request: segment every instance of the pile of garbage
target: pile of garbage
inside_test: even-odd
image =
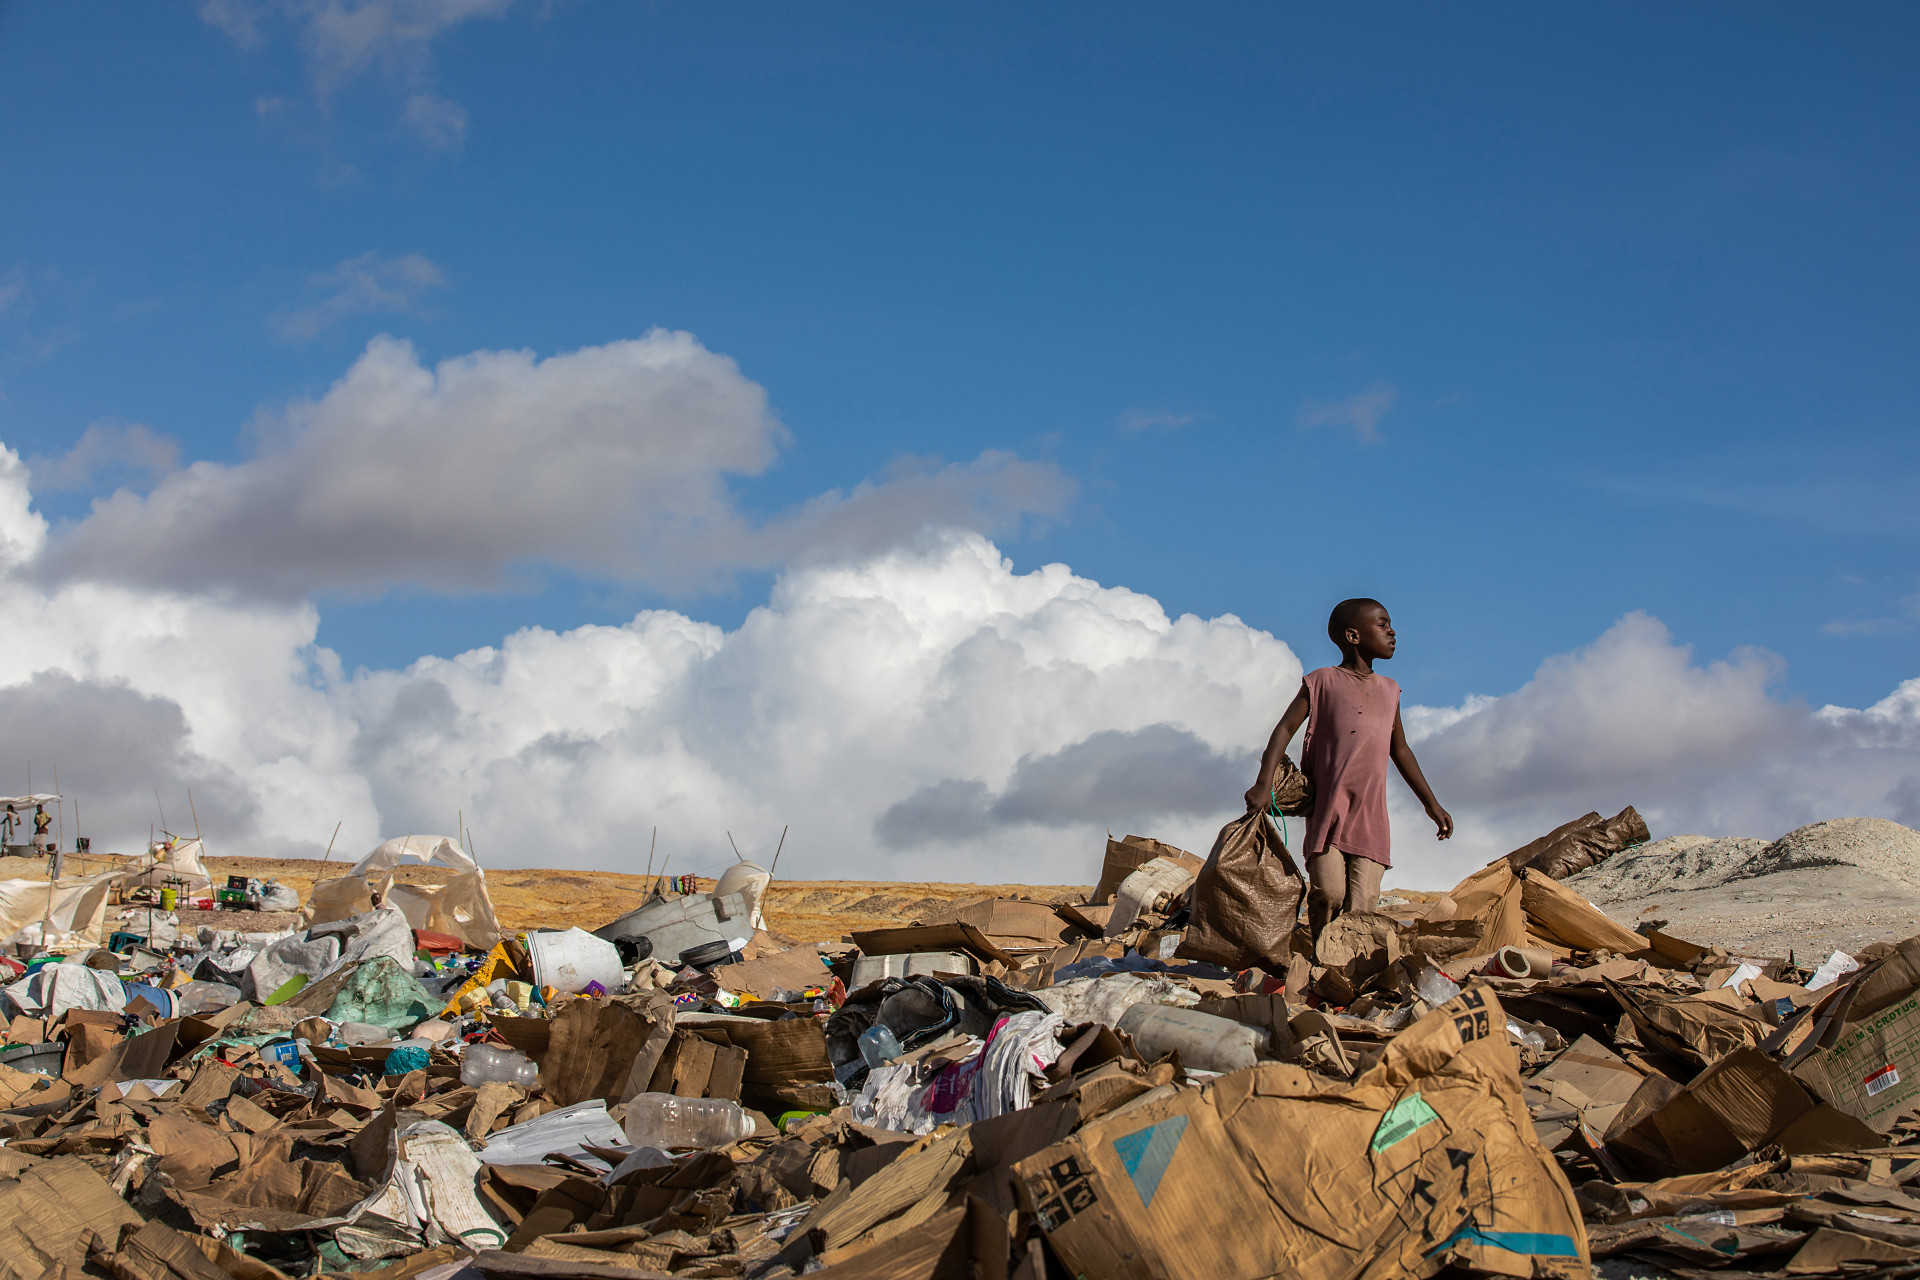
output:
[[[786,945],[761,916],[767,873],[743,862],[706,893],[657,894],[599,929],[501,931],[479,870],[451,840],[391,842],[312,894],[299,930],[112,935],[103,945],[31,949],[6,985],[0,1102],[0,1280],[101,1273],[127,1280],[248,1280],[379,1273],[385,1279],[728,1277],[940,1278],[1591,1275],[1594,1258],[1628,1258],[1638,1274],[1917,1274],[1920,1259],[1920,940],[1820,958],[1747,956],[1614,922],[1561,880],[1648,837],[1630,810],[1578,819],[1479,871],[1435,901],[1338,916],[1314,939],[1300,922],[1304,884],[1271,819],[1252,813],[1228,826],[1206,860],[1143,836],[1108,842],[1100,884],[1083,904],[982,898],[909,925],[856,932],[836,944]],[[390,871],[408,859],[454,868],[444,886],[395,886]]]

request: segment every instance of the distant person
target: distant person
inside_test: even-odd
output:
[[[4,819],[0,821],[0,842],[10,846],[16,842],[16,835],[19,824],[19,817],[15,806],[10,803],[6,806]]]
[[[33,843],[36,847],[47,848],[51,842],[49,833],[53,819],[47,813],[43,804],[37,804],[33,817]]]
[[[1384,872],[1391,865],[1389,820],[1386,799],[1386,768],[1389,758],[1436,825],[1439,840],[1451,837],[1454,820],[1435,798],[1406,739],[1400,716],[1400,686],[1373,670],[1373,664],[1393,657],[1397,640],[1386,609],[1376,600],[1360,598],[1341,601],[1328,618],[1328,636],[1341,652],[1341,665],[1310,671],[1276,727],[1265,750],[1256,783],[1245,795],[1249,809],[1267,809],[1280,761],[1297,730],[1307,725],[1300,766],[1313,785],[1313,805],[1301,847],[1309,875],[1308,920],[1315,940],[1340,912],[1374,910]]]

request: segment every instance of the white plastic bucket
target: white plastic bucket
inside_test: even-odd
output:
[[[537,983],[563,994],[579,993],[597,980],[608,993],[618,992],[625,984],[625,974],[617,950],[612,943],[576,927],[560,932],[534,932],[526,935],[528,950]]]

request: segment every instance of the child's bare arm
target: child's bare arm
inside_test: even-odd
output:
[[[1400,716],[1396,709],[1390,749],[1391,759],[1407,784],[1422,803],[1427,814],[1436,824],[1438,839],[1448,839],[1453,831],[1453,821],[1450,814],[1439,804],[1425,778],[1405,735]]]
[[[1249,810],[1265,810],[1269,802],[1273,780],[1287,746],[1306,720],[1309,713],[1309,701],[1304,683],[1286,708],[1265,749],[1255,784],[1246,793],[1245,800]]]

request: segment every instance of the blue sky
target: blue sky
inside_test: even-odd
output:
[[[1773,697],[1864,707],[1912,676],[1920,602],[1920,435],[1912,426],[1920,270],[1920,118],[1911,89],[1920,13],[1901,5],[1214,6],[707,6],[572,0],[213,0],[209,3],[0,4],[0,437],[33,465],[35,508],[69,532],[95,501],[193,462],[244,463],[297,401],[322,398],[382,333],[410,342],[425,364],[495,349],[553,354],[684,330],[762,389],[785,434],[768,464],[722,469],[730,503],[769,528],[820,495],[996,450],[1053,478],[1051,499],[1009,503],[987,530],[1022,572],[1053,561],[1206,618],[1232,612],[1319,664],[1327,606],[1350,593],[1387,600],[1403,635],[1393,672],[1414,700],[1438,707],[1518,688],[1540,664],[1643,610],[1704,661],[1755,645],[1778,656]],[[730,629],[765,601],[783,559],[761,552],[680,581],[532,552],[512,568],[510,589],[398,575],[315,579],[319,639],[353,671],[488,646],[529,623],[561,630],[663,606]],[[461,458],[407,479],[457,489]]]
[[[1400,680],[1432,701],[1506,688],[1536,660],[1644,607],[1708,654],[1759,643],[1787,658],[1789,687],[1817,701],[1871,699],[1913,668],[1902,600],[1920,591],[1912,397],[1920,249],[1911,8],[1762,6],[1212,7],[1204,17],[1162,6],[744,7],[571,2],[470,20],[441,32],[413,72],[372,66],[320,91],[296,20],[266,12],[251,48],[179,3],[0,9],[0,96],[13,198],[0,211],[0,265],[33,299],[8,320],[0,432],[26,454],[54,454],[103,417],[150,424],[195,460],[242,457],[253,410],[325,389],[375,332],[408,336],[430,360],[479,348],[571,349],[664,327],[689,330],[765,387],[795,442],[746,500],[769,511],[879,472],[898,454],[967,457],[993,447],[1057,461],[1082,487],[1068,515],[1003,544],[1021,565],[1056,559],[1203,616],[1229,611],[1309,648],[1330,599],[1361,592],[1386,598],[1407,633]],[[354,664],[467,648],[522,623],[618,619],[661,597],[563,576],[541,593],[453,600],[415,592],[330,607],[322,637]],[[366,253],[424,256],[444,279],[397,310],[346,313],[309,337],[288,337],[272,320],[326,295],[308,279]],[[403,122],[416,83],[467,113],[463,140],[436,147]],[[1371,443],[1341,425],[1301,427],[1303,411],[1373,392],[1386,402]],[[734,620],[765,591],[751,575],[730,591],[670,599],[706,618]],[[85,493],[43,505],[75,516]]]

